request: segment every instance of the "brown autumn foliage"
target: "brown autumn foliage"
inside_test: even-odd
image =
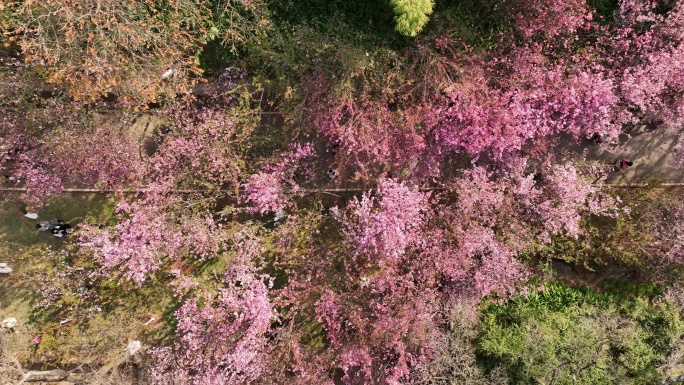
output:
[[[0,13],[6,13],[0,20],[6,45],[15,44],[21,48],[25,61],[43,72],[49,82],[67,86],[71,96],[79,100],[92,101],[108,94],[115,94],[124,100],[136,104],[154,101],[161,96],[187,91],[202,72],[198,57],[203,45],[216,38],[226,45],[239,43],[258,26],[257,17],[247,17],[258,8],[259,1],[239,0],[223,2],[212,9],[204,2],[192,0],[25,0],[0,2]]]

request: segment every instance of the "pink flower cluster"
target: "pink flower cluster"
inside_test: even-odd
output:
[[[403,257],[408,247],[417,248],[423,243],[421,228],[425,217],[429,210],[427,194],[418,191],[415,187],[411,188],[404,184],[391,179],[382,179],[378,181],[377,195],[382,198],[374,197],[369,193],[364,193],[360,201],[356,197],[349,207],[351,220],[347,221],[346,235],[354,244],[356,253],[375,260],[396,260]]]
[[[238,259],[226,271],[223,287],[215,291],[202,292],[198,297],[189,299],[176,311],[178,339],[172,347],[155,349],[156,366],[152,369],[156,383],[175,384],[210,385],[243,384],[256,380],[266,368],[268,347],[267,333],[275,313],[270,302],[268,277],[257,274],[252,266],[242,264],[251,262]]]
[[[300,168],[306,170],[306,166],[301,163],[316,154],[313,147],[309,142],[304,145],[297,144],[292,147],[291,151],[282,155],[280,161],[268,165],[260,172],[251,176],[249,181],[243,185],[245,192],[244,201],[252,204],[248,209],[249,212],[262,214],[263,215],[271,212],[276,213],[280,213],[289,205],[286,193],[297,193],[299,186],[293,176],[294,171]]]
[[[183,206],[184,202],[175,197],[167,197],[150,192],[144,198],[130,203],[122,202],[116,210],[120,221],[113,229],[84,228],[80,240],[80,244],[93,250],[95,259],[100,263],[104,272],[118,272],[125,278],[140,284],[151,274],[158,270],[164,261],[180,261],[185,258],[198,259],[212,259],[224,246],[223,230],[215,224],[209,213],[188,213],[180,217],[174,211]]]
[[[449,93],[443,102],[443,106],[437,108],[438,124],[435,134],[436,142],[443,146],[456,150],[465,149],[468,153],[476,155],[487,153],[499,159],[520,151],[527,144],[543,137],[567,133],[576,138],[589,137],[594,133],[605,133],[609,137],[616,138],[620,131],[620,125],[615,123],[618,100],[613,82],[602,73],[565,65],[553,65],[546,60],[538,49],[518,49],[515,54],[501,59],[490,67],[483,63],[484,71],[475,69],[464,82],[464,86]]]

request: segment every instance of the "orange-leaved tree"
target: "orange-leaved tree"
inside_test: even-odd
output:
[[[66,86],[71,96],[80,100],[93,100],[111,93],[135,104],[155,101],[158,97],[186,91],[202,72],[198,56],[202,46],[212,39],[220,39],[223,44],[231,44],[244,38],[251,30],[244,27],[245,18],[226,17],[252,12],[256,3],[250,0],[234,0],[215,8],[212,3],[188,0],[25,0],[4,2],[5,12],[9,11],[14,16],[1,27],[7,40],[6,44],[15,43],[21,48],[26,62],[42,70],[48,81]]]

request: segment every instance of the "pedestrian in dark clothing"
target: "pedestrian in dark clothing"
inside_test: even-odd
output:
[[[73,227],[69,224],[60,224],[56,226],[55,229],[59,231],[66,231],[72,228]]]
[[[52,234],[57,237],[62,237],[68,234],[66,229],[60,229],[54,228],[56,229],[51,230]]]
[[[66,223],[66,224],[60,221],[60,223],[50,230],[52,234],[58,237],[62,237],[72,232],[73,232],[72,227],[70,224]]]
[[[616,171],[625,170],[632,166],[633,162],[626,158],[622,158],[621,160],[616,161],[615,166],[614,164],[615,168]]]

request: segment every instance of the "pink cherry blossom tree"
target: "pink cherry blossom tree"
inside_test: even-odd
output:
[[[259,251],[258,244],[252,239],[246,237],[239,240],[237,254],[224,273],[222,285],[215,290],[200,290],[195,297],[187,299],[175,313],[178,323],[176,331],[178,337],[173,346],[155,349],[154,354],[156,363],[153,369],[153,377],[156,382],[172,384],[242,384],[254,381],[265,371],[268,363],[269,342],[268,335],[271,323],[276,315],[269,298],[270,278],[257,272],[256,265],[252,259]],[[239,235],[233,240],[238,241]]]

